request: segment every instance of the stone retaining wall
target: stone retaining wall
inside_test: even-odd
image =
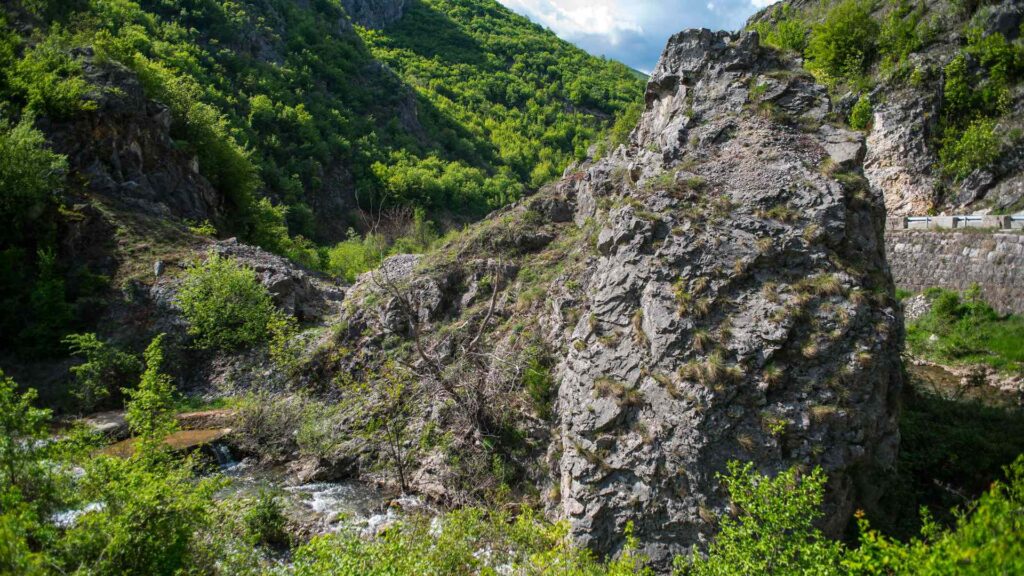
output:
[[[886,233],[886,252],[896,286],[903,289],[918,292],[932,286],[964,291],[974,283],[979,285],[985,298],[1000,312],[1024,313],[1024,234],[1012,233],[992,233],[938,232],[888,229]]]

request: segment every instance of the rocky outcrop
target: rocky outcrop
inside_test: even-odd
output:
[[[604,160],[571,169],[560,182],[474,226],[433,255],[393,257],[350,289],[338,349],[361,351],[359,358],[342,360],[337,370],[344,374],[392,349],[425,374],[460,374],[450,388],[479,386],[503,419],[514,421],[529,445],[549,445],[546,458],[528,455],[519,463],[546,492],[549,513],[568,519],[575,540],[601,553],[617,553],[628,521],[648,555],[664,568],[672,556],[706,544],[729,505],[718,479],[730,460],[752,461],[761,472],[774,473],[793,465],[825,467],[831,478],[824,524],[830,534],[838,535],[856,505],[870,508],[876,496],[871,475],[894,464],[898,442],[896,397],[901,386],[900,353],[902,326],[884,258],[882,200],[862,178],[863,135],[826,122],[833,108],[825,89],[791,63],[760,47],[757,36],[692,30],[673,36],[648,86],[645,112],[629,143]],[[524,340],[547,353],[558,394],[548,416],[540,417],[512,369],[523,364]],[[452,466],[442,454],[424,456],[416,487],[441,500],[458,500]],[[436,405],[423,408],[431,427],[443,429],[462,416],[439,386]],[[468,373],[464,355],[493,360],[480,384]],[[483,324],[487,349],[466,351],[473,331]],[[470,431],[459,458],[475,450]],[[549,417],[550,433],[536,424]]]
[[[225,199],[200,172],[200,159],[177,147],[171,135],[172,116],[168,106],[147,98],[137,76],[122,65],[109,61],[98,62],[90,48],[77,49],[74,55],[81,58],[85,80],[94,87],[88,96],[96,109],[75,116],[69,120],[40,118],[37,123],[46,133],[54,149],[67,156],[71,170],[84,178],[89,191],[111,200],[128,210],[156,217],[174,217],[219,223],[227,210]]]
[[[266,251],[260,248],[240,243],[234,240],[228,240],[214,244],[212,251],[220,255],[232,258],[255,271],[258,280],[267,288],[277,307],[302,322],[318,322],[338,312],[340,303],[344,298],[344,292],[333,283],[307,271],[285,258]]]
[[[857,501],[871,500],[867,471],[893,465],[898,441],[895,398],[901,384],[899,357],[901,324],[884,260],[882,201],[859,178],[860,136],[822,123],[831,107],[826,90],[758,46],[757,36],[691,30],[673,37],[650,81],[644,115],[630,145],[573,182],[578,221],[592,218],[603,223],[597,238],[598,257],[583,296],[587,310],[573,331],[559,391],[561,507],[577,540],[604,553],[618,549],[626,522],[631,521],[648,554],[660,562],[708,540],[728,503],[715,476],[733,459],[755,462],[760,470],[771,473],[793,464],[824,466],[831,478],[825,525],[830,533],[839,534]]]
[[[945,0],[908,5],[920,6],[924,14],[908,14],[924,40],[915,52],[901,57],[898,66],[884,66],[878,62],[866,73],[873,87],[864,93],[874,105],[873,120],[867,130],[865,175],[876,192],[883,195],[888,212],[893,215],[923,215],[934,212],[956,213],[1019,210],[1024,199],[1020,184],[1024,169],[1024,151],[1015,137],[1002,138],[1003,152],[994,164],[976,170],[965,178],[953,179],[943,174],[939,159],[943,131],[945,68],[965,47],[967,30],[978,26],[985,36],[997,33],[1012,41],[1020,36],[1024,10],[1017,0],[1004,0],[976,8]],[[996,133],[1000,136],[1010,135],[1024,126],[1024,84],[1011,81],[1006,106],[998,115]],[[809,24],[820,22],[826,12],[818,0],[790,0],[788,14]],[[884,23],[898,4],[890,2],[874,3],[874,18]],[[748,23],[769,22],[781,15],[777,4],[752,16]],[[837,109],[839,118],[846,118],[859,95],[851,91]],[[972,72],[981,68],[976,55],[967,54],[967,65]],[[931,27],[929,34],[920,32],[925,27]]]
[[[962,292],[977,283],[984,298],[996,309],[1004,313],[1024,313],[1024,239],[1024,235],[1015,233],[900,231],[891,229],[887,234],[886,250],[897,287],[917,293],[931,287],[941,287]]]
[[[404,15],[408,2],[407,0],[342,0],[342,5],[353,22],[364,27],[374,29],[380,29],[399,19]]]
[[[864,173],[874,189],[883,195],[888,213],[895,215],[914,215],[927,214],[939,202],[938,191],[939,179],[933,170],[938,160],[929,139],[936,131],[937,99],[933,94],[906,91],[895,97],[887,99],[876,107],[872,128],[866,137],[867,155],[864,166]]]

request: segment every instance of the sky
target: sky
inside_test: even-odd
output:
[[[615,59],[644,72],[649,72],[654,68],[669,36],[686,28],[705,27],[714,30],[738,30],[751,14],[776,0],[498,0],[505,6],[552,30],[559,36],[593,54]]]

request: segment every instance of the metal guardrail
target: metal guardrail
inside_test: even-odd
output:
[[[887,229],[963,229],[967,228],[1001,230],[1024,230],[1024,214],[995,216],[991,215],[967,215],[888,217],[886,223]]]

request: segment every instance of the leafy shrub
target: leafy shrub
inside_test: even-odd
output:
[[[756,23],[752,28],[758,32],[761,42],[765,45],[784,50],[802,54],[807,46],[807,38],[810,27],[804,20],[796,16],[788,3],[783,3],[774,9],[769,20]]]
[[[380,264],[381,258],[385,255],[387,250],[383,238],[376,235],[369,235],[364,238],[360,237],[354,230],[349,229],[348,239],[337,244],[332,248],[328,250],[328,261],[327,270],[348,283],[353,283],[358,275],[371,269]]]
[[[59,27],[55,27],[42,41],[26,51],[24,57],[15,64],[13,72],[9,78],[11,88],[23,94],[27,102],[28,110],[60,118],[68,117],[82,110],[95,110],[96,103],[85,98],[91,87],[82,77],[82,67],[80,62],[71,56],[65,43],[65,37]]]
[[[857,101],[851,110],[849,118],[849,123],[851,127],[857,130],[863,130],[867,128],[873,119],[873,110],[870,99],[867,94],[863,94]]]
[[[127,388],[123,390],[128,397],[125,419],[132,433],[145,441],[158,442],[175,430],[177,426],[174,414],[173,384],[169,376],[161,372],[163,361],[163,341],[166,335],[160,334],[153,339],[145,351],[144,358],[146,367],[136,388]]]
[[[138,453],[130,458],[99,457],[87,463],[79,488],[81,497],[88,502],[102,502],[103,506],[82,515],[66,534],[57,551],[66,573],[110,574],[147,574],[157,576],[170,576],[183,573],[195,564],[195,545],[197,533],[210,524],[215,504],[212,495],[224,485],[217,479],[209,477],[196,480],[196,463],[189,459],[178,461]]]
[[[189,323],[188,333],[196,337],[198,345],[205,348],[235,349],[264,342],[269,337],[268,324],[276,311],[268,291],[259,283],[253,270],[231,259],[212,254],[205,262],[190,267],[175,300]]]
[[[895,7],[891,10],[882,24],[879,34],[878,45],[878,51],[881,57],[883,69],[892,69],[905,64],[909,55],[921,49],[932,39],[933,33],[932,29],[923,22],[926,7],[924,3],[918,3],[915,8],[909,0],[899,0]]]
[[[636,551],[637,541],[631,536],[632,525],[627,525],[627,544],[618,559],[605,564],[598,561],[587,550],[573,547],[568,538],[567,523],[550,524],[528,510],[515,519],[501,513],[468,508],[448,513],[435,522],[424,516],[411,516],[392,528],[383,537],[366,540],[350,529],[335,535],[317,537],[296,551],[294,564],[289,573],[294,576],[341,576],[371,574],[490,574],[502,569],[518,574],[570,574],[574,576],[623,576],[630,575],[649,576],[653,574],[645,565],[645,559]]]
[[[13,127],[0,118],[0,218],[5,223],[0,234],[0,242],[20,242],[27,230],[45,211],[46,206],[55,200],[54,192],[59,186],[67,166],[65,157],[54,153],[47,147],[43,134],[34,128],[34,116],[27,114]]]
[[[856,78],[865,72],[875,57],[879,26],[871,16],[873,0],[844,0],[830,9],[822,22],[814,27],[806,50],[809,68],[830,83]]]
[[[822,502],[827,478],[820,467],[803,476],[795,467],[772,478],[758,474],[752,463],[730,462],[728,475],[720,477],[729,493],[737,516],[725,515],[721,520],[719,533],[708,549],[707,558],[695,553],[690,559],[676,558],[676,568],[682,573],[698,576],[746,573],[751,574],[837,574],[842,551],[841,545],[825,537],[813,524],[821,515],[820,506]]]
[[[974,121],[961,132],[956,130],[948,130],[944,136],[939,154],[942,171],[948,176],[958,179],[964,179],[975,170],[986,168],[995,162],[1000,157],[1001,145],[1000,139],[995,130],[995,121],[983,118]]]
[[[973,575],[1021,573],[1024,569],[1024,516],[1020,512],[1024,504],[1024,456],[1019,456],[1005,471],[1006,481],[992,483],[990,489],[971,505],[955,512],[956,524],[951,530],[945,530],[925,516],[921,536],[904,543],[887,537],[873,530],[863,517],[859,518],[860,546],[849,553],[842,563],[849,574],[969,574]]]
[[[81,357],[85,360],[69,369],[75,380],[75,387],[71,393],[77,400],[79,409],[85,412],[93,410],[114,392],[127,385],[129,380],[134,380],[141,370],[141,363],[134,355],[127,353],[100,339],[93,333],[69,334],[63,340],[72,355]]]
[[[282,506],[274,496],[268,492],[261,491],[255,501],[244,515],[243,520],[252,543],[278,547],[288,546],[289,537],[285,529],[285,519]]]

